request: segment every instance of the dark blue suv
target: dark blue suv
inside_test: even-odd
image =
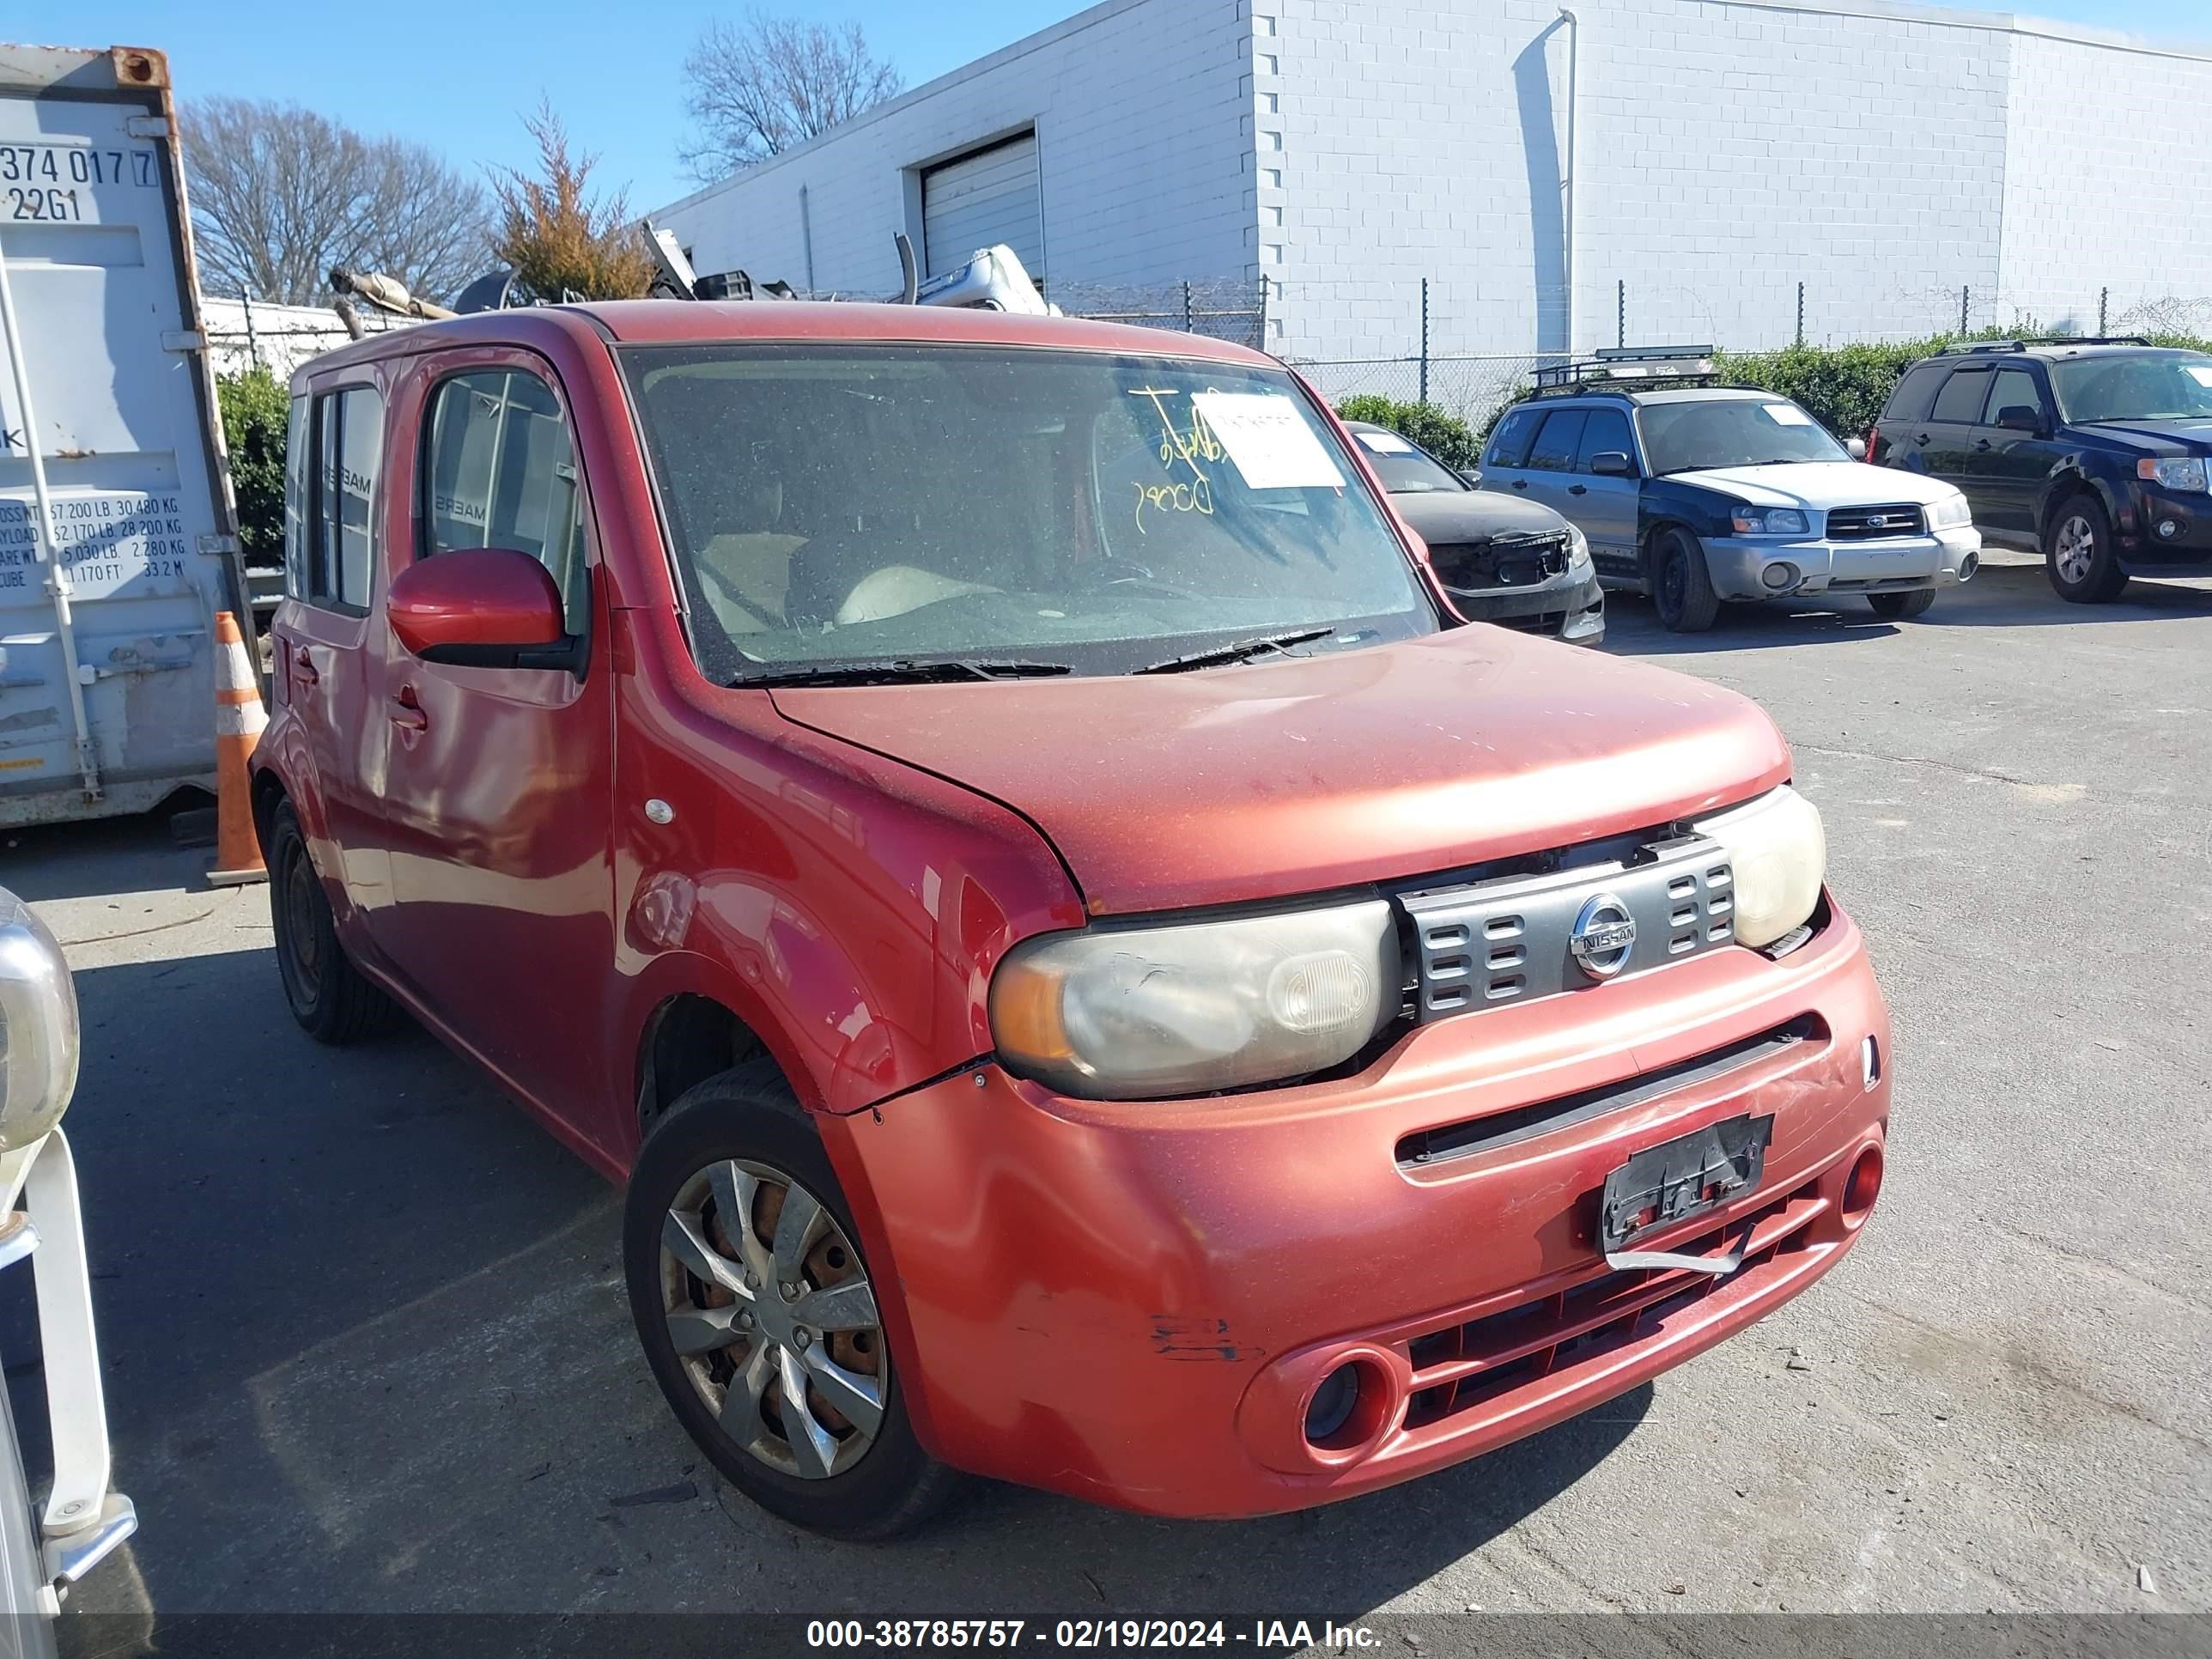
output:
[[[2076,603],[2106,603],[2118,596],[2131,575],[2212,574],[2212,354],[2154,347],[2142,339],[2056,339],[1963,344],[1914,365],[1899,381],[1867,443],[1869,460],[1948,480],[1965,493],[1985,540],[2044,553],[2051,581],[2062,598]]]

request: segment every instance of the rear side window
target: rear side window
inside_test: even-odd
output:
[[[1577,471],[1590,471],[1591,458],[1596,454],[1609,452],[1625,453],[1633,459],[1635,451],[1626,415],[1617,410],[1601,409],[1589,411],[1577,453]]]
[[[1488,466],[1517,468],[1522,465],[1543,410],[1526,408],[1511,410],[1501,418],[1483,457],[1483,464]]]
[[[1938,422],[1970,424],[1978,422],[1990,378],[1986,369],[1961,369],[1954,373],[1936,397],[1932,418]]]
[[[545,565],[562,593],[566,626],[571,635],[583,633],[588,594],[576,454],[568,422],[549,385],[535,375],[523,371],[493,371],[456,376],[440,384],[434,393],[427,437],[424,556],[465,548],[495,547],[522,550]]]
[[[287,442],[286,538],[288,595],[318,607],[361,613],[368,606],[375,544],[374,508],[383,452],[383,403],[375,388],[359,386],[294,400]]]
[[[1935,398],[1936,390],[1951,366],[1942,362],[1923,362],[1909,370],[1893,390],[1881,417],[1883,422],[1922,420],[1927,417]]]
[[[1550,412],[1532,448],[1527,465],[1532,470],[1572,471],[1587,418],[1583,410],[1565,410]]]
[[[2044,400],[2033,372],[2020,368],[1998,370],[1992,377],[1992,386],[1983,418],[1985,424],[1995,424],[2005,409],[2023,407],[2034,410],[2040,418],[2044,412]]]

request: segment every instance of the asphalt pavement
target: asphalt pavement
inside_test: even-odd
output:
[[[30,898],[70,949],[86,1024],[81,1093],[68,1121],[85,1189],[119,1483],[138,1503],[142,1535],[76,1602],[106,1613],[766,1611],[824,1617],[1266,1613],[1319,1621],[1431,1611],[2204,1610],[2212,1606],[2212,584],[2140,583],[2108,609],[2064,606],[2027,561],[2001,559],[1917,623],[1886,623],[1859,605],[1729,611],[1710,635],[1669,637],[1639,600],[1613,602],[1608,646],[1745,690],[1772,711],[1796,749],[1799,782],[1826,814],[1832,882],[1863,925],[1894,1012],[1896,1096],[1887,1184],[1861,1247],[1809,1293],[1724,1346],[1593,1413],[1445,1474],[1311,1513],[1239,1524],[1152,1522],[1011,1487],[988,1487],[921,1538],[888,1547],[837,1546],[785,1528],[724,1489],[673,1423],[636,1352],[620,1284],[615,1194],[430,1039],[412,1029],[346,1054],[317,1048],[289,1019],[277,982],[264,889],[207,890],[204,851],[178,849],[151,821],[13,833],[0,841],[0,881]]]

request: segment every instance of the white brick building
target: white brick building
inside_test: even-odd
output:
[[[2095,325],[2104,300],[2113,327],[2157,313],[2204,327],[2212,293],[2212,201],[2199,182],[2212,143],[2212,53],[1994,14],[1856,0],[1577,0],[1573,21],[1551,0],[1441,0],[1399,9],[1340,0],[1109,0],[913,92],[819,139],[659,211],[706,272],[738,268],[823,290],[887,294],[898,285],[892,232],[906,229],[934,266],[966,257],[963,232],[988,226],[1043,268],[1048,290],[1077,309],[1091,285],[1131,284],[1171,307],[1183,281],[1267,289],[1267,348],[1302,360],[1407,356],[1419,349],[1423,279],[1428,279],[1431,353],[1522,354],[1606,345],[1627,338],[1776,345],[1795,336],[1802,281],[1808,339],[1903,337],[1957,323],[1963,297],[1974,323]]]

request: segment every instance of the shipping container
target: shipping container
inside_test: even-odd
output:
[[[194,270],[183,170],[167,60],[161,52],[130,47],[89,51],[0,44],[0,825],[146,811],[183,785],[213,785],[214,612],[229,609],[252,634],[216,393]]]

